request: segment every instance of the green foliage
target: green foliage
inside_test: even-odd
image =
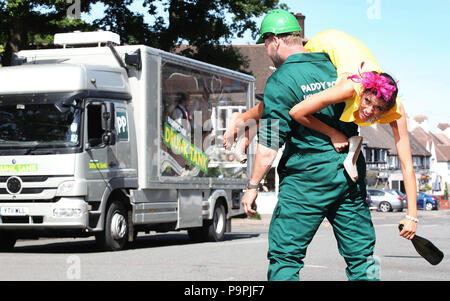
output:
[[[69,7],[65,0],[0,0],[0,44],[5,49],[1,57],[5,66],[10,64],[9,59],[12,53],[22,49],[52,47],[53,33],[79,30],[83,31],[101,29],[113,31],[120,35],[123,43],[130,44],[143,44],[168,51],[173,51],[182,43],[194,46],[189,50],[185,50],[182,54],[190,57],[236,70],[243,70],[246,66],[246,62],[237,51],[228,46],[234,37],[242,37],[246,31],[250,31],[255,40],[259,29],[254,19],[274,8],[287,8],[286,4],[280,4],[278,0],[249,0],[245,1],[227,0],[145,0],[141,2],[148,13],[156,19],[152,24],[145,23],[144,15],[129,8],[136,1],[130,0],[123,1],[113,0],[79,0],[81,5],[81,12],[89,13],[93,4],[101,3],[105,5],[105,11],[103,15],[89,24],[77,19],[67,17],[67,11]],[[169,17],[164,18],[163,13]],[[163,10],[158,12],[158,7]]]
[[[20,50],[41,47],[51,47],[49,43],[52,39],[54,33],[88,29],[93,27],[79,20],[75,20],[67,18],[66,0],[37,0],[33,1],[23,0],[0,0],[0,45],[5,48],[1,57],[3,65],[11,65],[11,54]],[[81,1],[81,11],[87,12],[89,9],[88,1]]]
[[[421,191],[424,192],[430,191],[432,188],[429,184],[425,184],[422,188]]]

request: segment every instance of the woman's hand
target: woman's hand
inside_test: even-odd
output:
[[[338,131],[335,131],[330,137],[331,141],[333,146],[337,152],[341,152],[346,148],[348,147],[349,143],[348,144],[348,139],[345,135]]]
[[[400,236],[401,236],[409,240],[410,240],[415,236],[417,225],[417,223],[406,218],[403,218],[399,223],[399,225],[403,225],[403,227],[401,231],[400,232]]]

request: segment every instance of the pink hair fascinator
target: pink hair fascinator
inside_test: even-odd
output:
[[[378,98],[382,97],[387,102],[392,96],[393,92],[397,90],[395,86],[390,84],[391,80],[379,74],[371,72],[363,72],[359,71],[359,75],[354,75],[347,77],[356,83],[361,83],[365,90],[371,90],[377,93],[376,96]],[[362,69],[364,63],[363,61],[360,68]]]

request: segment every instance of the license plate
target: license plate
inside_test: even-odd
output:
[[[0,214],[2,216],[24,216],[28,215],[29,211],[27,207],[1,207]]]

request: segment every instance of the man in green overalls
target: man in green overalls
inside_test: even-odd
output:
[[[336,152],[327,136],[299,124],[290,118],[289,111],[296,104],[310,95],[317,93],[333,85],[336,80],[336,70],[325,53],[309,53],[303,48],[300,35],[301,28],[293,15],[285,10],[273,10],[267,14],[262,23],[258,43],[265,43],[268,54],[277,69],[267,81],[264,94],[264,111],[261,118],[258,133],[258,142],[252,174],[242,201],[245,212],[251,216],[256,213],[252,208],[256,199],[258,184],[270,168],[279,148],[286,145],[278,166],[278,172],[280,179],[280,186],[277,205],[274,210],[269,231],[269,243],[268,258],[270,262],[268,272],[268,280],[299,280],[299,271],[302,267],[307,248],[325,216],[333,227],[339,251],[347,263],[346,273],[349,280],[379,280],[378,262],[372,257],[375,241],[375,234],[369,209],[366,204],[365,176],[361,176],[355,184],[344,170],[343,164],[346,154]],[[338,120],[344,108],[344,103],[327,107],[313,115],[317,118],[340,131],[348,137],[357,135],[357,126],[353,123],[345,123]],[[358,175],[365,175],[365,160],[361,154],[357,160]]]

